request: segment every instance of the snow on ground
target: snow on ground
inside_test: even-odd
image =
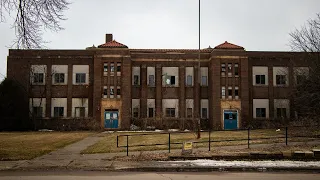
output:
[[[309,162],[303,161],[270,161],[272,160],[264,161],[226,161],[220,160],[222,161],[212,160],[193,160],[191,161],[172,161],[172,164],[179,165],[184,164],[188,164],[188,166],[194,166],[215,167],[230,167],[235,168],[239,167],[244,168],[244,167],[249,168],[260,168],[258,167],[265,168],[280,168],[284,167],[288,168],[293,167],[306,167],[304,168],[316,167],[320,168],[320,161],[307,161]]]

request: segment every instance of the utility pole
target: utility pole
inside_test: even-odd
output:
[[[197,124],[197,137],[198,139],[201,138],[200,130],[201,126],[200,124],[201,122],[200,123],[201,115],[201,99],[200,101],[201,95],[200,96],[201,90],[201,72],[200,61],[201,57],[200,53],[201,55],[200,44],[200,0],[199,1],[199,41],[198,62],[198,84],[199,92],[198,92],[199,97],[199,101],[198,105],[199,104]]]

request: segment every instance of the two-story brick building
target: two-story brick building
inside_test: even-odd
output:
[[[85,127],[91,123],[99,123],[102,128],[128,129],[132,123],[141,126],[151,125],[160,128],[193,128],[199,119],[203,128],[231,129],[267,123],[271,121],[276,123],[297,116],[293,106],[291,92],[300,78],[308,73],[308,68],[303,59],[304,54],[297,52],[282,52],[246,51],[243,47],[227,42],[227,41],[213,48],[200,49],[200,68],[199,64],[198,49],[130,49],[125,45],[113,40],[112,34],[107,34],[105,43],[96,47],[92,47],[81,50],[18,50],[10,49],[7,66],[7,76],[19,81],[26,88],[26,92],[29,98],[30,109],[39,119],[39,126],[51,128],[62,125],[68,125],[76,127],[85,119]]]

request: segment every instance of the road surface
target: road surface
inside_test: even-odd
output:
[[[169,173],[159,173],[123,172],[90,172],[80,171],[78,172],[0,172],[0,180],[75,180],[73,179],[80,180],[129,180],[140,180],[144,179],[149,180],[149,179],[156,180],[185,180],[189,179],[212,180],[223,180],[244,179],[249,180],[253,179],[266,180],[320,180],[320,173],[295,173],[289,172],[269,173],[265,172],[257,173],[247,173],[245,172],[241,173],[219,172],[193,172],[187,173],[183,172]]]

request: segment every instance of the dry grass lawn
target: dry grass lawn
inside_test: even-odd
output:
[[[117,135],[122,135],[126,134],[135,135],[137,136],[129,136],[128,141],[129,139],[129,151],[141,151],[164,150],[168,150],[168,134],[152,133],[152,135],[142,136],[138,136],[142,133],[120,133],[116,132],[114,133],[106,133],[102,135],[103,139],[93,145],[82,151],[82,153],[88,154],[95,153],[108,153],[113,152],[126,151],[126,147],[121,147],[117,148],[116,142],[117,143],[116,139]],[[213,131],[211,134],[211,141],[219,141],[223,140],[225,142],[211,142],[211,146],[213,147],[231,145],[243,145],[247,144],[248,132],[246,131]],[[271,129],[267,130],[250,130],[250,143],[253,144],[272,143],[281,142],[285,142],[285,130],[276,131],[275,129]],[[202,147],[208,147],[208,142],[209,136],[208,132],[201,132],[201,139],[196,139],[195,133],[190,132],[188,133],[172,133],[170,138],[171,144],[171,149],[178,149],[182,148],[182,143],[186,141],[202,141],[205,143],[195,143],[194,146],[195,148]],[[289,136],[288,141],[305,141],[307,138],[290,138],[290,136],[305,135],[313,135],[320,132],[300,129],[298,130],[292,130],[287,132]],[[120,136],[119,139],[119,146],[126,146],[126,136]],[[165,144],[167,145],[149,146],[137,146],[139,145],[150,145],[153,144]],[[130,147],[131,146],[135,146],[137,147]]]
[[[91,132],[0,132],[0,160],[24,160],[31,159],[36,157],[58,149],[75,142],[80,140],[94,133]]]

